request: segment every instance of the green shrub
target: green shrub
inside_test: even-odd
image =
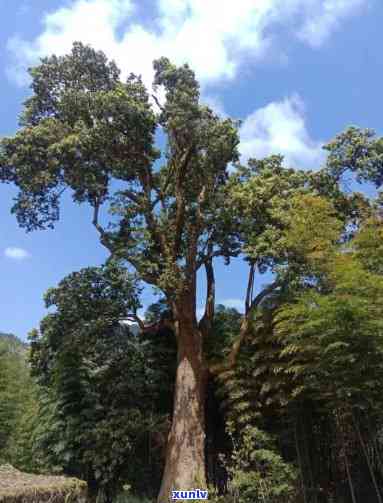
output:
[[[270,436],[256,427],[247,425],[235,439],[233,424],[228,423],[228,432],[233,442],[233,450],[231,456],[223,461],[229,474],[229,490],[227,495],[219,496],[211,491],[209,495],[209,502],[220,503],[297,503],[297,469],[284,461],[276,449]]]

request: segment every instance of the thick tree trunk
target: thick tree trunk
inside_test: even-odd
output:
[[[206,489],[205,460],[205,397],[207,373],[204,363],[202,345],[202,335],[197,325],[194,313],[180,313],[176,316],[175,327],[178,344],[178,364],[177,368],[172,426],[168,438],[165,468],[157,503],[167,503],[172,500],[172,490]]]

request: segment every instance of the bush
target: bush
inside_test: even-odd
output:
[[[254,426],[246,426],[235,439],[233,424],[228,423],[228,432],[233,442],[233,450],[231,456],[223,461],[229,474],[229,486],[228,494],[220,496],[211,492],[209,500],[218,503],[293,503],[297,502],[297,483],[298,477],[296,468],[285,462],[277,452],[273,441],[269,435]]]

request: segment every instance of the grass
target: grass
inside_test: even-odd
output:
[[[46,502],[55,503],[82,503],[86,501],[86,497],[87,487],[85,482],[76,479],[59,476],[47,476],[28,474],[19,471],[9,465],[0,466],[0,503],[42,503]]]

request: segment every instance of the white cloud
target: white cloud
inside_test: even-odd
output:
[[[236,6],[229,0],[202,2],[198,0],[157,0],[158,16],[155,27],[152,31],[134,21],[134,4],[129,0],[77,0],[68,7],[61,8],[54,12],[46,15],[43,20],[44,30],[32,43],[15,36],[8,41],[8,47],[14,56],[14,63],[8,74],[20,84],[25,83],[25,68],[37,62],[40,57],[53,53],[60,55],[68,53],[74,40],[79,40],[105,52],[109,58],[114,58],[125,75],[131,71],[141,74],[147,85],[151,85],[152,77],[152,61],[156,58],[165,55],[178,64],[189,62],[201,80],[206,81],[233,76],[236,68],[236,61],[231,53],[239,50],[253,49],[258,55],[264,42],[260,24],[264,15],[270,8],[270,1],[262,2],[255,7],[253,0],[244,0]],[[117,36],[118,28],[123,35]],[[231,50],[226,47],[230,42]]]
[[[285,24],[292,34],[296,33],[305,42],[315,46],[322,44],[338,25],[341,19],[353,13],[368,0],[276,0],[242,0],[235,2],[228,0],[156,0],[157,15],[151,28],[138,23],[134,16],[139,0],[74,0],[70,4],[44,16],[42,33],[30,42],[16,36],[8,40],[8,47],[13,56],[13,63],[8,69],[8,75],[20,84],[26,84],[26,67],[37,63],[40,57],[55,53],[59,55],[68,53],[74,40],[79,40],[105,52],[109,58],[114,58],[124,73],[132,72],[141,74],[146,84],[150,86],[152,79],[152,61],[160,56],[167,56],[177,64],[188,62],[196,72],[202,84],[235,77],[244,58],[248,56],[252,63],[264,57],[278,31],[273,29],[279,24]]]
[[[27,41],[17,36],[8,39],[8,48],[14,56],[14,64],[8,68],[8,76],[14,79],[18,84],[23,85],[28,81],[26,70],[28,66],[36,64],[40,58],[52,54],[62,55],[69,52],[74,41],[80,40],[93,46],[98,49],[103,48],[110,58],[118,56],[119,62],[123,61],[122,54],[118,54],[119,45],[116,35],[117,30],[133,11],[133,5],[131,0],[78,0],[70,3],[70,7],[62,7],[51,13],[47,14],[43,18],[43,24],[44,28],[41,34],[32,41]]]
[[[15,247],[9,247],[4,250],[4,256],[11,259],[16,260],[24,260],[30,257],[30,253],[25,250],[21,248]]]
[[[285,164],[292,167],[307,168],[318,168],[324,158],[324,153],[321,148],[321,143],[313,140],[308,133],[305,121],[303,101],[296,95],[278,102],[273,102],[255,111],[244,120],[240,130],[241,143],[240,148],[243,160],[253,157],[262,158],[271,154],[282,154],[285,158]]]

